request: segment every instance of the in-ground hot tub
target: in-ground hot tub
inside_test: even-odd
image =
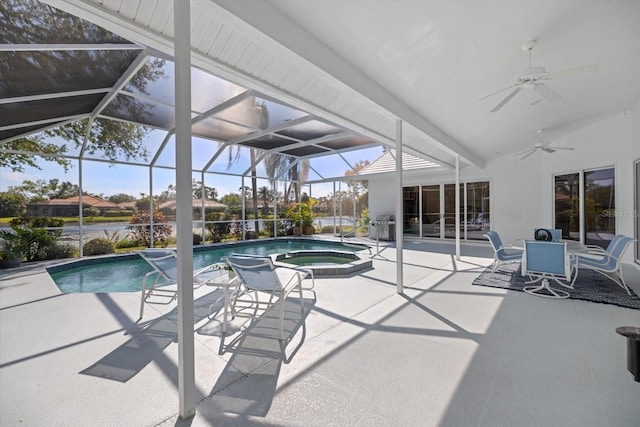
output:
[[[364,260],[354,253],[334,250],[300,250],[278,255],[275,257],[276,265],[281,265],[285,267],[302,267],[312,270],[315,277],[322,276],[349,276],[372,268],[372,262],[370,259]]]

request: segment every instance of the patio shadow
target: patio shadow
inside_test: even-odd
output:
[[[200,405],[212,405],[221,412],[237,414],[242,417],[249,416],[265,417],[268,413],[274,397],[282,363],[289,363],[305,341],[306,333],[305,320],[315,305],[315,292],[313,298],[304,298],[304,313],[300,314],[299,301],[295,298],[286,299],[285,308],[285,330],[286,341],[282,344],[278,339],[278,310],[271,310],[261,317],[251,321],[243,332],[226,345],[221,341],[221,350],[233,354],[214,386],[209,398],[202,401]]]
[[[131,338],[119,347],[89,367],[79,373],[122,382],[127,382],[151,362],[156,360],[162,367],[167,358],[163,354],[163,350],[172,343],[178,341],[177,332],[177,307],[168,313],[158,318],[145,323],[136,324],[130,320],[129,325],[124,325]],[[194,325],[208,316],[210,306],[221,294],[222,290],[216,290],[195,300],[194,305]],[[221,308],[212,307],[214,311]],[[222,301],[217,304],[222,306]],[[172,377],[178,373],[172,373]]]

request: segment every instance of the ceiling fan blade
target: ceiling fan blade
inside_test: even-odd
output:
[[[543,149],[542,147],[542,150],[548,153],[553,153],[556,151],[552,148],[548,147],[544,147]]]
[[[569,150],[573,151],[575,149],[572,147],[563,147],[553,146],[555,147],[550,147],[556,150]]]
[[[522,88],[523,87],[519,86],[513,91],[497,105],[491,111],[492,113],[498,111],[519,92]]]
[[[591,64],[585,66],[577,67],[559,71],[557,72],[551,73],[552,78],[565,76],[573,74],[577,74],[585,72],[591,72],[597,70],[599,64]]]
[[[529,153],[522,157],[521,158],[520,160],[523,160],[530,156],[538,150],[535,149],[531,149]]]
[[[533,147],[535,148],[530,148],[522,151],[520,152],[514,153],[514,156],[518,156],[523,154],[528,153],[528,152],[537,150],[537,148]]]
[[[534,84],[533,90],[544,98],[548,102],[554,102],[562,98],[561,95],[549,87],[541,83]]]
[[[490,94],[479,99],[477,100],[480,101],[490,97],[503,92],[514,87],[519,85],[519,83],[515,84],[514,84],[507,87],[499,90]]]

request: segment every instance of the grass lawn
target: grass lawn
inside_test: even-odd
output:
[[[83,222],[87,224],[94,223],[124,222],[129,223],[132,217],[129,215],[125,216],[109,217],[104,216],[86,217],[83,218]],[[54,217],[54,218],[63,220],[65,224],[77,224],[79,221],[79,217]],[[11,220],[16,217],[4,217],[0,219],[0,224],[7,225],[9,224]]]

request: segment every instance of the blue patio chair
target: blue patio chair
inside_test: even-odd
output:
[[[584,245],[588,250],[588,254],[597,254],[599,255],[605,252],[611,254],[613,250],[621,239],[625,237],[625,235],[617,234],[611,240],[606,248],[602,248],[601,246],[593,245]]]
[[[141,294],[140,316],[138,320],[142,319],[145,303],[160,304],[169,304],[178,298],[177,281],[178,283],[177,270],[177,254],[175,250],[169,249],[149,249],[138,252],[139,256],[149,263],[153,270],[144,276],[142,285]],[[209,266],[193,271],[193,284],[195,290],[210,281],[217,279],[226,274],[224,263],[216,263]]]
[[[579,268],[586,268],[591,269],[600,273],[614,282],[626,290],[630,296],[631,292],[625,281],[622,272],[622,265],[621,260],[626,250],[636,240],[623,235],[615,236],[605,250],[596,250],[583,254],[578,254],[577,260]]]
[[[233,254],[224,258],[224,259],[236,274],[243,289],[242,293],[236,298],[236,302],[241,304],[248,303],[253,309],[253,318],[261,317],[274,307],[279,306],[279,314],[278,337],[280,341],[284,341],[284,316],[285,300],[290,293],[296,290],[299,295],[300,311],[304,315],[304,306],[302,280],[308,275],[309,271],[301,269],[276,267],[270,257],[239,254]],[[260,300],[259,293],[267,294],[268,301]],[[242,297],[248,293],[252,293],[256,296],[247,300]]]
[[[573,289],[573,283],[577,275],[575,260],[567,254],[567,242],[555,242],[526,240],[522,265],[522,275],[528,275],[531,279],[523,289],[527,293],[538,296],[550,298],[569,298],[569,293],[563,290],[551,287],[549,281],[553,280],[557,283],[566,288]],[[562,281],[571,282],[570,284],[566,284]],[[539,286],[533,284],[540,282]]]
[[[488,238],[494,251],[494,266],[490,276],[491,278],[500,266],[507,263],[520,262],[522,258],[523,249],[514,247],[508,243],[504,245],[498,233],[494,231],[489,231],[483,235]]]

